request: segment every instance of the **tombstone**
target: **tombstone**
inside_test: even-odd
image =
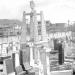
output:
[[[55,39],[54,40],[54,50],[58,50],[58,45],[57,41],[59,40]]]
[[[4,71],[5,75],[10,75],[8,74],[14,73],[14,69],[12,59],[10,58],[6,59],[4,61]]]
[[[22,65],[18,66],[17,66],[15,70],[16,74],[17,75],[25,75],[26,73],[27,72],[23,71],[22,67],[20,66]]]
[[[61,43],[57,44],[59,45],[58,49],[59,55],[59,63],[61,66],[64,62],[64,49],[62,48],[62,44]]]
[[[12,58],[14,70],[15,72],[15,53],[12,53]]]
[[[19,54],[20,53],[15,53],[15,67],[16,67],[20,65]]]
[[[26,62],[28,62],[30,65],[30,49],[28,45],[26,47],[20,50],[20,63],[21,65],[25,63]]]

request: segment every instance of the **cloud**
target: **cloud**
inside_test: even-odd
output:
[[[23,10],[21,9],[25,9],[21,7],[25,6],[24,7],[28,6],[28,1],[24,0],[0,0],[0,18],[3,18],[1,19],[6,18],[10,19],[15,18],[21,18],[21,17]],[[22,11],[21,12],[21,10],[22,10]]]
[[[60,0],[55,0],[55,3],[54,0],[50,0],[49,2],[50,4],[48,4],[43,7],[41,7],[41,6],[36,9],[40,11],[41,10],[45,11],[44,12],[45,19],[49,20],[48,19],[52,21],[50,22],[67,22],[68,20],[68,19],[72,21],[74,21],[75,19],[75,13],[74,15],[75,11],[75,1],[71,0],[62,0],[58,1]],[[52,3],[50,3],[50,2],[51,2]]]
[[[75,1],[73,0],[34,0],[36,5],[36,8],[37,12],[41,12],[39,11],[43,10],[45,19],[48,19],[52,21],[53,22],[66,22],[69,18],[71,20],[75,20]],[[31,0],[0,0],[0,19],[4,19],[2,18],[6,19],[4,18],[13,19],[20,19],[21,21],[22,18],[22,14],[25,9],[26,12],[30,12],[29,1]]]

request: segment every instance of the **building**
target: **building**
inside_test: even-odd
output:
[[[20,30],[22,23],[21,21],[17,20],[12,20],[4,19],[0,19],[0,37],[5,37],[10,36],[19,35],[20,34]],[[18,27],[18,28],[17,29],[17,27]]]

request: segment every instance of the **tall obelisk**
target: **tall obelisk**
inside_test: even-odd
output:
[[[23,14],[23,18],[22,27],[21,38],[20,43],[22,44],[26,43],[26,34],[27,30],[26,23],[26,14],[24,10]]]

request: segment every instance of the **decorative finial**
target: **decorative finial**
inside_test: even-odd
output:
[[[30,1],[30,5],[31,9],[34,9],[35,5],[34,1],[32,1],[34,0]]]

